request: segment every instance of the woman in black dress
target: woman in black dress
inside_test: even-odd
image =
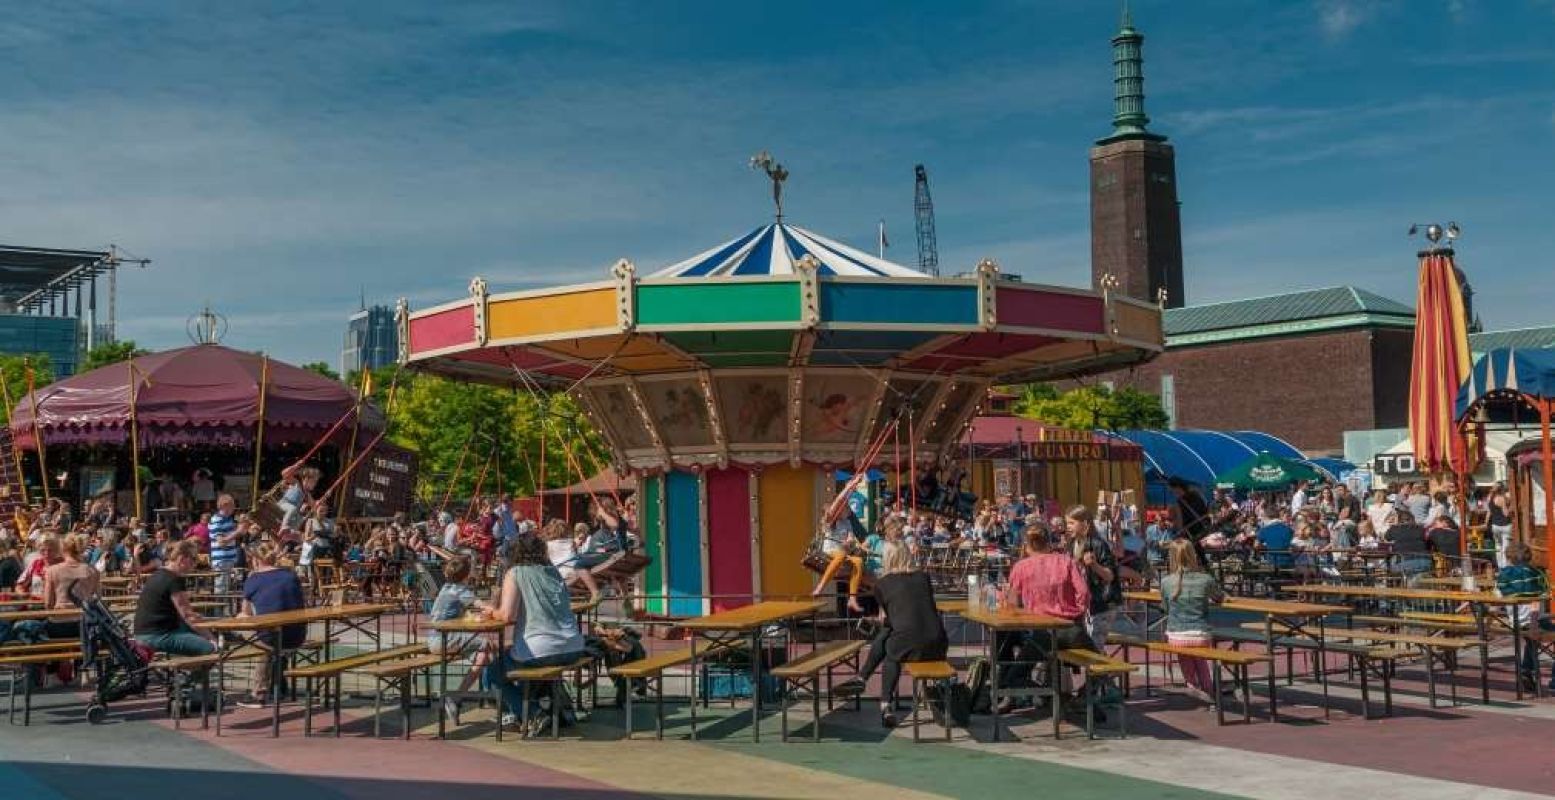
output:
[[[928,575],[916,568],[907,544],[894,539],[885,544],[881,560],[881,575],[875,582],[874,593],[880,608],[881,626],[874,637],[868,657],[857,677],[838,686],[838,694],[862,692],[871,676],[882,664],[881,720],[883,727],[894,727],[898,721],[896,715],[897,687],[903,662],[943,660],[947,654],[948,640],[935,601],[933,587]]]

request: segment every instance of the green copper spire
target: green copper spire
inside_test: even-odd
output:
[[[1120,29],[1112,40],[1115,73],[1114,84],[1115,91],[1112,135],[1098,141],[1102,143],[1131,139],[1165,140],[1163,136],[1147,131],[1149,120],[1144,108],[1144,82],[1142,48],[1145,36],[1134,29],[1128,5],[1124,2]]]

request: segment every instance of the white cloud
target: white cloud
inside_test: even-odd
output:
[[[1374,7],[1370,4],[1357,3],[1352,0],[1319,0],[1317,6],[1319,27],[1326,39],[1336,41],[1346,38],[1372,15]]]

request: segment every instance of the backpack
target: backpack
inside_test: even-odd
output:
[[[971,687],[958,681],[948,683],[948,692],[944,690],[944,684],[931,685],[927,690],[931,710],[935,723],[943,727],[957,727],[966,728],[970,725],[973,708],[974,696]],[[988,692],[986,685],[982,692],[986,696]]]

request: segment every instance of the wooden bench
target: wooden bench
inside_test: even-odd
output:
[[[84,657],[78,643],[74,649],[26,654],[0,656],[0,669],[10,670],[9,704],[8,721],[14,725],[15,710],[16,684],[20,680],[24,697],[23,722],[24,727],[30,725],[30,717],[33,682],[32,677],[33,667],[64,661],[77,661]]]
[[[314,684],[315,680],[324,680],[324,700],[332,705],[334,717],[334,734],[338,738],[341,731],[340,707],[341,695],[341,677],[345,672],[360,669],[384,662],[424,655],[429,652],[425,644],[411,644],[388,649],[366,652],[351,656],[288,669],[285,674],[287,678],[303,680],[305,684],[304,701],[304,736],[311,735]]]
[[[428,654],[374,664],[357,670],[361,674],[374,678],[375,682],[374,715],[374,739],[381,737],[381,710],[385,684],[393,686],[398,693],[402,719],[402,738],[409,740],[411,727],[411,705],[414,698],[414,685],[417,674],[430,674],[430,670],[441,666],[446,660],[441,652]],[[428,686],[428,698],[431,702],[430,680]]]
[[[941,701],[943,708],[942,719],[946,742],[951,742],[953,722],[950,715],[950,683],[956,678],[957,672],[946,660],[933,661],[903,662],[902,667],[912,682],[913,703],[912,714],[913,741],[920,741],[920,709],[929,704],[929,697],[924,687],[926,683],[935,682],[941,684]]]
[[[1399,617],[1414,620],[1475,626],[1477,631],[1477,621],[1473,614],[1464,614],[1429,612],[1404,611],[1399,613]]]
[[[1115,659],[1093,650],[1073,648],[1059,651],[1058,658],[1060,663],[1081,671],[1085,678],[1086,728],[1088,738],[1095,739],[1095,709],[1099,707],[1114,709],[1119,715],[1119,734],[1122,739],[1127,737],[1126,706],[1122,698],[1112,701],[1105,700],[1103,694],[1109,682],[1098,679],[1116,676],[1129,676],[1140,668],[1124,660]]]
[[[209,707],[205,699],[210,697],[210,670],[220,663],[264,658],[270,656],[270,650],[251,645],[238,648],[224,654],[219,653],[197,656],[178,656],[153,659],[148,665],[149,670],[165,673],[168,677],[168,703],[175,725],[175,729],[179,729],[184,715],[184,704],[178,694],[178,676],[198,673],[201,680],[202,699],[201,706],[201,729],[209,727]],[[224,687],[218,687],[218,704]]]
[[[1359,674],[1363,717],[1371,720],[1370,676],[1375,675],[1382,681],[1384,694],[1384,716],[1391,716],[1391,682],[1397,661],[1413,654],[1409,651],[1395,647],[1357,644],[1333,641],[1334,636],[1326,636],[1321,645],[1316,639],[1294,633],[1284,626],[1275,626],[1286,633],[1274,638],[1270,655],[1276,657],[1280,648],[1286,649],[1287,673],[1287,684],[1294,681],[1293,653],[1298,650],[1311,654],[1311,666],[1314,680],[1323,683],[1326,714],[1327,710],[1327,688],[1325,667],[1316,656],[1319,651],[1347,656],[1352,674]],[[1243,644],[1266,644],[1263,623],[1246,623],[1239,628],[1217,628],[1212,632],[1216,640],[1233,642],[1233,647]]]
[[[1389,644],[1417,648],[1425,663],[1427,671],[1428,694],[1430,707],[1437,708],[1436,669],[1438,662],[1450,675],[1454,672],[1455,656],[1458,650],[1484,647],[1486,641],[1475,638],[1420,635],[1348,628],[1339,628],[1326,631],[1326,638],[1339,641],[1352,641]],[[1457,704],[1456,681],[1449,681],[1453,706]],[[1481,669],[1482,683],[1488,681],[1487,666],[1482,660]]]
[[[691,663],[692,657],[690,648],[682,648],[653,654],[641,659],[611,668],[608,673],[611,677],[626,680],[624,708],[625,714],[624,724],[627,740],[633,737],[633,692],[630,683],[635,680],[644,680],[655,694],[655,737],[662,740],[664,715],[663,700],[663,674],[665,670]]]
[[[810,653],[795,660],[773,668],[769,674],[800,691],[808,688],[812,693],[813,737],[817,743],[821,739],[820,721],[821,677],[824,672],[826,680],[826,692],[830,708],[833,669],[838,665],[848,661],[856,674],[859,667],[859,654],[868,643],[862,640],[836,642],[818,647]],[[782,701],[781,717],[782,721],[781,738],[785,743],[788,739],[788,704],[786,696]],[[859,708],[859,699],[855,696],[855,707]],[[762,687],[754,687],[752,691],[760,691]]]
[[[506,679],[522,685],[525,702],[519,711],[521,727],[525,738],[529,738],[528,707],[528,683],[548,683],[551,691],[551,705],[550,714],[553,739],[559,739],[561,712],[562,685],[569,673],[578,673],[580,686],[582,682],[581,673],[594,665],[594,657],[586,655],[570,663],[556,666],[517,668],[506,673]],[[498,713],[498,723],[500,727],[503,708],[499,692]]]
[[[1270,656],[1217,648],[1186,646],[1153,641],[1145,643],[1149,652],[1201,658],[1215,664],[1216,668],[1211,670],[1212,678],[1212,694],[1216,700],[1217,724],[1224,725],[1225,721],[1220,668],[1230,670],[1234,682],[1241,684],[1244,725],[1251,722],[1250,683],[1248,675],[1249,667],[1254,664],[1271,663],[1270,675],[1271,719],[1278,719],[1274,696],[1272,661]]]
[[[1370,615],[1354,615],[1349,618],[1352,623],[1378,628],[1391,628],[1396,629],[1411,628],[1439,632],[1448,634],[1478,636],[1480,627],[1472,622],[1466,624],[1452,621],[1435,621],[1413,618]]]
[[[12,644],[0,645],[0,657],[27,655],[42,653],[56,653],[62,651],[81,650],[81,643],[77,638],[61,641],[52,641],[35,644],[25,645]]]

